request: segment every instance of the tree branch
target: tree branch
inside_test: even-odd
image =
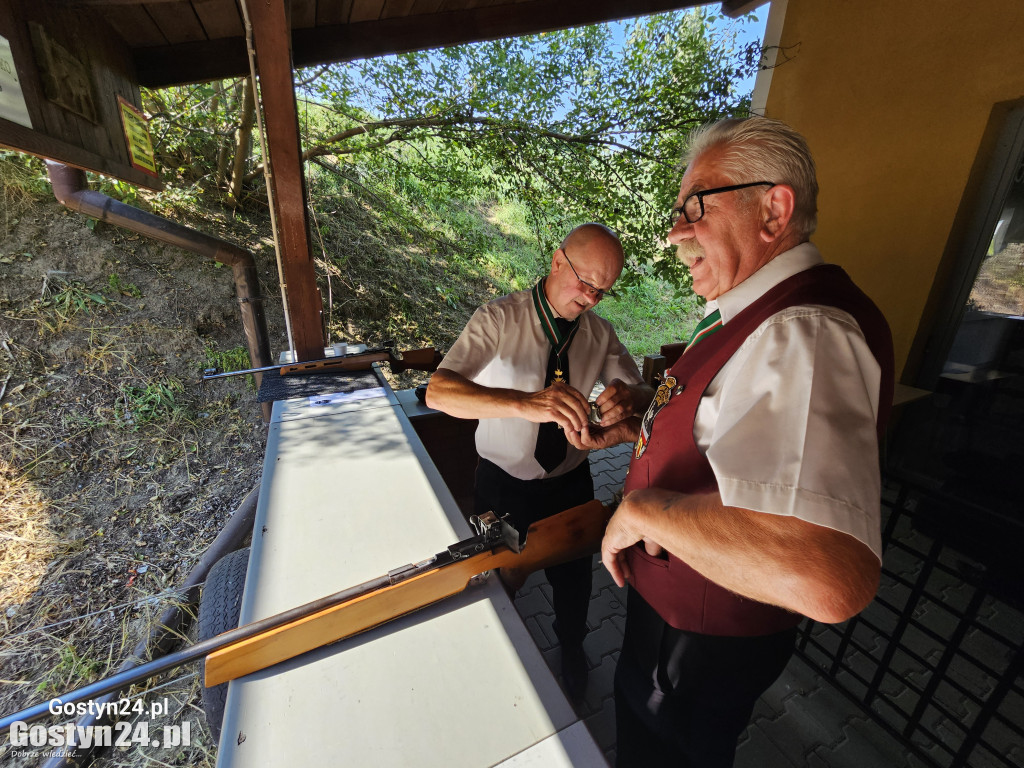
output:
[[[569,134],[546,128],[488,117],[476,117],[470,114],[445,117],[420,117],[368,122],[335,134],[302,153],[302,160],[308,160],[317,156],[348,154],[365,151],[396,141],[397,131],[386,141],[348,150],[337,150],[334,145],[359,136],[366,135],[382,130],[395,129],[431,128],[480,126],[502,129],[506,131],[559,141],[568,144],[580,144],[620,149],[646,160],[660,162],[658,158],[627,144],[597,135],[601,128],[582,134]],[[247,181],[260,176],[264,172],[262,163],[246,176]]]

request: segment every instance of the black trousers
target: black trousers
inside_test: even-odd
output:
[[[588,461],[564,475],[548,479],[524,481],[510,475],[491,462],[481,458],[476,471],[475,498],[475,514],[482,514],[490,510],[500,517],[508,514],[511,524],[523,535],[530,524],[572,507],[588,502],[594,498],[593,482]],[[592,556],[565,563],[545,569],[545,574],[551,586],[555,617],[555,631],[563,647],[581,643],[587,631],[586,622],[592,585]]]
[[[683,631],[667,625],[633,588],[628,589],[626,630],[615,678],[617,742],[616,768],[728,768],[733,765],[737,740],[747,726],[756,700],[781,674],[792,655],[795,645],[796,629],[759,637],[721,637]]]

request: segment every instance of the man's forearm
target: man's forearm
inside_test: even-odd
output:
[[[523,394],[516,390],[485,387],[477,384],[454,372],[446,369],[440,369],[432,375],[426,394],[425,401],[428,407],[442,411],[454,417],[467,419],[496,418],[514,416],[516,404]]]
[[[587,399],[576,390],[562,383],[554,383],[537,392],[525,392],[513,389],[488,387],[480,385],[451,370],[441,368],[432,376],[425,399],[427,405],[459,418],[499,418],[518,417],[537,423],[555,422],[564,429],[579,430],[586,424],[589,412]]]
[[[828,623],[843,621],[863,609],[872,599],[878,586],[879,562],[867,546],[849,535],[795,518],[724,506],[718,494],[688,495],[656,489],[643,489],[627,496],[609,525],[601,552],[612,573],[621,565],[621,552],[637,540],[667,549],[710,580],[745,597],[780,606]]]

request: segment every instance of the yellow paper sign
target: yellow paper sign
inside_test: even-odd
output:
[[[118,97],[124,131],[129,152],[131,165],[136,168],[155,177],[158,176],[156,162],[147,120],[143,114],[134,106],[122,98]]]

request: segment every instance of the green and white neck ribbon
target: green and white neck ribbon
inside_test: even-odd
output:
[[[716,309],[706,316],[696,327],[687,345],[686,350],[688,350],[700,341],[706,338],[721,328],[723,324],[720,311]]]
[[[533,288],[532,294],[536,311],[541,321],[541,325],[545,335],[549,341],[560,363],[563,354],[568,348],[579,327],[579,319],[572,321],[569,330],[564,333],[559,329],[554,312],[547,301],[543,288],[546,278],[542,278]],[[561,372],[557,375],[561,378]]]

